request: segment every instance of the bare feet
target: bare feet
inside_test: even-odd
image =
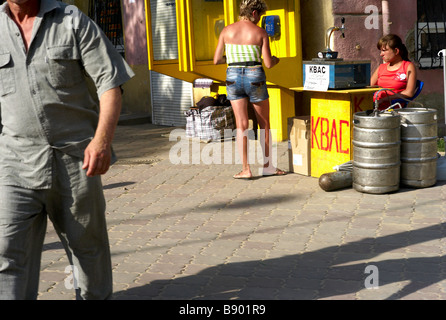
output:
[[[276,168],[268,168],[268,167],[263,169],[263,176],[277,176],[286,175],[287,173],[286,171]]]
[[[252,173],[249,171],[241,171],[241,172],[233,176],[234,179],[252,179]]]

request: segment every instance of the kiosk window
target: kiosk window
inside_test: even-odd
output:
[[[193,23],[195,58],[198,61],[212,60],[213,58],[215,48],[218,42],[219,33],[224,26],[224,10],[223,1],[195,0],[192,1]]]

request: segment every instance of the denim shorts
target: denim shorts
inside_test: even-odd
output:
[[[263,101],[269,98],[267,89],[265,72],[261,66],[254,67],[228,67],[226,73],[226,82],[227,100],[236,100],[245,98],[249,98],[250,102],[254,103]]]

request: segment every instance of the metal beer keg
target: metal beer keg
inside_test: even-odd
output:
[[[400,178],[401,184],[413,187],[421,188],[433,186],[436,182],[437,168],[437,112],[435,109],[421,108],[407,108],[395,110],[401,117],[401,174]]]
[[[400,175],[400,148],[401,144],[400,135],[400,115],[394,112],[373,113],[369,115],[365,112],[359,112],[354,114],[353,143],[353,188],[358,191],[366,193],[379,194],[396,191],[399,189]]]

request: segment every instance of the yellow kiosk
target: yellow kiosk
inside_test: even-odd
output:
[[[158,26],[153,22],[157,19],[155,9],[156,0],[145,0],[146,14],[149,69],[179,79],[190,82],[200,78],[208,78],[213,79],[217,86],[218,93],[225,93],[226,65],[213,65],[213,57],[220,32],[224,26],[232,23],[238,20],[240,0],[191,0],[161,1],[159,6],[176,5],[176,34],[178,46],[178,55],[173,59],[156,60],[153,49],[153,29]],[[274,141],[282,141],[287,140],[287,118],[295,116],[295,93],[288,88],[302,86],[302,58],[300,24],[300,0],[276,0],[268,2],[269,9],[265,16],[274,16],[280,22],[280,34],[270,38],[271,53],[282,60],[276,67],[266,70],[271,105],[270,116]]]
[[[304,91],[310,97],[311,113],[311,176],[318,177],[324,173],[334,171],[333,166],[352,160],[352,119],[355,112],[372,108],[372,96],[375,88],[354,88],[346,90],[306,91],[303,85],[303,68],[301,41],[300,0],[276,0],[268,2],[269,8],[265,16],[272,18],[280,26],[277,33],[270,37],[270,45],[272,54],[280,58],[280,63],[272,69],[265,69],[271,105],[270,117],[273,139],[278,142],[288,140],[288,119],[295,116]],[[226,65],[213,65],[213,57],[220,33],[224,26],[237,21],[240,0],[179,0],[173,1],[145,0],[146,11],[148,54],[149,69],[190,83],[199,78],[212,78],[217,87],[216,93],[225,93]],[[157,58],[153,49],[153,39],[166,28],[159,28],[157,15],[158,9],[157,4],[161,6],[175,6],[175,17],[178,54],[173,58]]]

